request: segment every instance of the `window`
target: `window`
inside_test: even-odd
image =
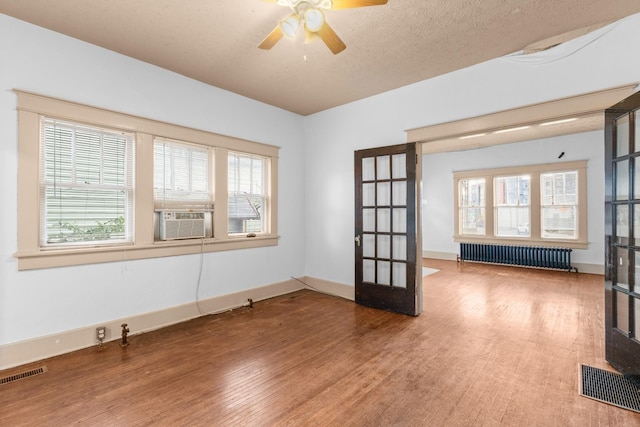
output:
[[[131,242],[133,219],[132,215],[133,201],[133,138],[131,134],[77,124],[43,117],[41,121],[41,164],[40,171],[42,212],[40,230],[40,245],[46,247],[66,245],[125,243]]]
[[[584,249],[588,248],[587,231],[586,197],[587,193],[586,160],[553,164],[482,170],[454,172],[455,207],[454,214],[455,227],[454,241],[519,244],[525,241],[531,244],[545,246],[559,246]]]
[[[229,153],[228,158],[228,230],[229,234],[253,234],[265,232],[265,216],[267,200],[265,193],[265,159],[263,158],[236,153]]]
[[[486,234],[485,207],[485,179],[481,178],[477,179],[463,179],[459,181],[459,192],[460,196],[459,207],[460,222],[459,233],[465,235],[480,235],[484,236]]]
[[[239,139],[15,90],[18,102],[18,250],[15,255],[21,270],[180,255],[277,245],[277,193],[278,147]]]
[[[578,202],[577,185],[578,178],[576,170],[565,172],[547,173],[541,175],[541,205],[542,237],[550,239],[565,238],[575,239],[577,235]]]
[[[154,198],[156,207],[161,208],[171,206],[177,206],[181,207],[194,206],[208,207],[213,204],[211,162],[213,149],[207,147],[192,145],[182,142],[173,141],[162,138],[155,138],[154,143]]]
[[[529,201],[530,197],[529,189],[530,175],[515,176],[499,177],[494,178],[494,189],[495,201],[494,206],[495,212],[494,216],[495,222],[495,235],[501,237],[518,236],[522,235],[529,236],[530,210],[530,205]]]

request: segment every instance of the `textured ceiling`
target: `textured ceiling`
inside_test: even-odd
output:
[[[573,30],[622,18],[640,11],[640,0],[448,0],[389,0],[387,5],[326,12],[326,18],[348,48],[334,57],[321,41],[304,44],[301,37],[295,40],[283,39],[271,50],[261,50],[256,47],[289,10],[272,2],[258,0],[0,0],[0,12],[173,71],[208,84],[303,115],[307,115],[521,50],[530,44]]]

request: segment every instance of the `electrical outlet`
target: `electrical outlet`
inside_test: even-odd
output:
[[[106,337],[106,327],[102,326],[96,328],[96,339],[100,342],[102,342]]]

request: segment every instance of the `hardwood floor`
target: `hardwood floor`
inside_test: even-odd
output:
[[[582,363],[604,369],[603,276],[426,260],[424,265],[441,270],[424,278],[425,313],[416,318],[365,308],[345,300],[311,291],[302,291],[218,315],[208,316],[150,333],[130,337],[131,345],[123,350],[117,342],[107,344],[102,352],[92,348],[0,373],[5,376],[34,367],[47,366],[47,373],[0,386],[0,426],[34,425],[153,426],[494,426],[640,426],[640,414],[581,397],[578,393],[578,366]]]

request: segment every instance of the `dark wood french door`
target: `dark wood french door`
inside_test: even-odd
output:
[[[621,373],[640,379],[640,93],[636,93],[605,111],[605,180],[606,184],[605,197],[605,310],[606,360]]]
[[[422,275],[420,233],[420,154],[416,150],[416,143],[355,151],[355,303],[370,307],[388,310],[415,316],[422,312]]]

